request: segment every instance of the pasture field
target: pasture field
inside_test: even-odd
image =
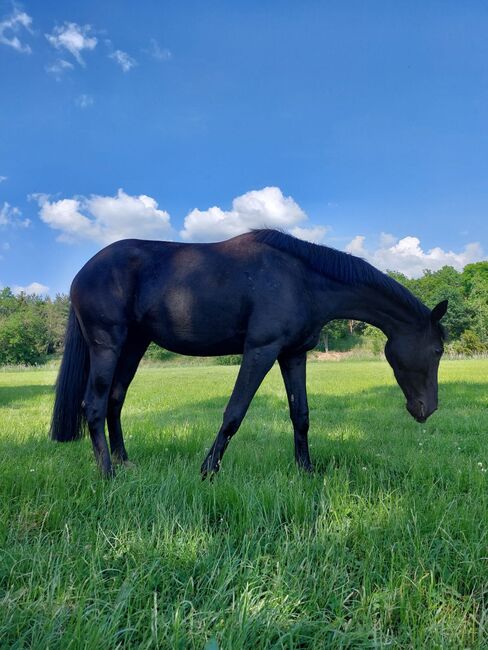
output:
[[[123,417],[128,451],[137,468],[120,471],[112,482],[98,477],[89,440],[61,445],[47,440],[55,372],[50,370],[0,372],[0,648],[161,648],[180,649],[301,648],[488,648],[488,360],[441,362],[440,410],[423,426],[410,419],[388,365],[380,360],[309,363],[308,381],[311,416],[311,452],[317,471],[310,477],[294,467],[291,426],[279,371],[275,366],[258,393],[241,428],[229,447],[220,473],[213,482],[201,482],[198,468],[216,433],[238,368],[232,366],[142,367],[130,389]]]

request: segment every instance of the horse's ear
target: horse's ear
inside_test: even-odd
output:
[[[432,309],[430,317],[432,322],[435,323],[439,322],[443,318],[447,311],[448,304],[448,300],[444,300],[439,303]]]

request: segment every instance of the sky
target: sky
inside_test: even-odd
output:
[[[31,0],[22,3],[0,0],[0,284],[21,291],[47,293],[67,292],[74,275],[93,254],[114,240],[129,237],[183,241],[218,241],[259,226],[280,227],[300,237],[360,255],[382,269],[399,270],[412,277],[449,264],[460,270],[466,264],[488,258],[488,3],[471,1],[261,1],[205,2],[149,0],[111,2]]]

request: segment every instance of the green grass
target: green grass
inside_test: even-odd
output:
[[[97,476],[89,440],[60,446],[47,440],[55,371],[0,372],[0,647],[11,648],[207,648],[484,648],[488,647],[488,421],[488,360],[442,362],[439,411],[423,426],[409,418],[387,364],[379,361],[310,364],[308,381],[311,412],[311,450],[317,472],[310,478],[294,468],[291,427],[279,372],[274,368],[257,395],[240,430],[229,447],[221,471],[213,483],[200,481],[199,465],[217,430],[238,368],[221,366],[141,368],[130,390],[123,417],[129,454],[137,469],[120,471],[114,481],[103,481]]]

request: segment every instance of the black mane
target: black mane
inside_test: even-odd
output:
[[[253,231],[255,240],[292,255],[303,261],[311,268],[321,274],[333,280],[347,284],[355,285],[362,284],[379,288],[405,304],[423,317],[429,316],[430,310],[406,288],[397,281],[380,271],[363,259],[327,246],[310,243],[280,231],[272,229],[258,229]]]

